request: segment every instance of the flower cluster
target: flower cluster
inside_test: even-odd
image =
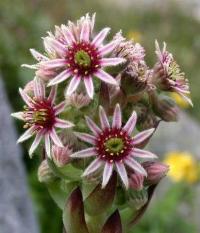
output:
[[[42,151],[43,160],[38,171],[39,181],[46,183],[53,198],[64,212],[64,218],[68,216],[64,224],[69,233],[81,229],[86,232],[92,221],[86,223],[84,219],[84,211],[91,216],[101,214],[109,214],[108,209],[112,206],[116,210],[101,229],[109,229],[109,222],[116,218],[119,224],[120,215],[117,209],[119,203],[131,211],[136,210],[135,217],[142,216],[143,206],[148,204],[155,188],[168,171],[168,166],[157,161],[158,156],[144,148],[148,143],[158,127],[161,121],[177,121],[178,110],[176,105],[166,92],[177,93],[192,104],[189,98],[189,86],[187,80],[172,56],[166,49],[165,43],[162,52],[156,41],[156,50],[157,60],[153,68],[150,68],[145,60],[145,49],[138,43],[123,37],[121,31],[115,34],[109,43],[105,41],[111,28],[105,27],[99,33],[95,33],[94,27],[95,23],[95,15],[86,14],[75,23],[69,21],[67,25],[56,26],[54,33],[50,32],[43,38],[44,50],[42,54],[34,49],[29,50],[36,60],[36,64],[22,66],[35,70],[34,78],[22,89],[18,89],[25,104],[23,111],[11,114],[24,122],[25,133],[17,140],[22,142],[36,136],[29,150],[30,157],[35,153],[41,154],[41,150],[35,150],[40,144]],[[72,219],[80,220],[82,226],[77,225]],[[62,199],[69,196],[67,203]]]

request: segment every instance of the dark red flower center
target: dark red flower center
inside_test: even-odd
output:
[[[38,129],[39,130],[43,129],[47,130],[51,130],[55,123],[55,111],[51,102],[45,99],[44,100],[40,100],[34,99],[33,102],[33,107],[31,107],[25,106],[24,116],[26,124],[23,126],[26,128],[28,128],[32,126],[35,126],[36,130]]]
[[[98,137],[96,143],[96,149],[99,157],[102,159],[110,162],[119,161],[123,159],[130,154],[130,153],[133,148],[132,140],[130,136],[129,136],[121,129],[111,128],[113,129],[107,129],[102,132]]]
[[[82,77],[86,77],[90,75],[93,75],[101,66],[101,57],[98,50],[95,46],[90,43],[85,42],[82,42],[78,43],[73,43],[73,45],[69,47],[66,56],[67,66],[71,71],[73,73]]]

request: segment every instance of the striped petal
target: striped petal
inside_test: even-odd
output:
[[[110,128],[110,126],[107,116],[103,107],[101,105],[99,108],[99,113],[100,121],[102,129]]]
[[[32,99],[22,90],[24,89],[19,88],[19,92],[22,98],[26,104],[30,107],[32,107]]]
[[[99,51],[102,57],[103,56],[104,56],[113,51],[118,44],[119,42],[116,40],[115,40],[111,42],[99,49]]]
[[[137,119],[137,115],[135,111],[134,110],[131,116],[123,128],[124,131],[127,132],[128,136],[129,134],[130,136],[133,131],[135,127]]]
[[[34,93],[35,97],[39,98],[40,99],[44,99],[45,97],[45,86],[43,82],[40,78],[36,77],[35,76],[33,88],[34,89]]]
[[[89,143],[93,145],[95,145],[95,137],[91,135],[84,133],[75,132],[74,134],[81,140],[85,142]]]
[[[122,121],[121,116],[121,111],[120,106],[118,103],[115,108],[113,118],[112,127],[115,128],[121,128]]]
[[[133,152],[132,153],[133,157],[135,157],[145,159],[154,159],[158,158],[157,155],[154,154],[148,151],[139,149],[138,148],[134,148]]]
[[[85,119],[86,117],[86,122],[88,126],[95,136],[96,136],[101,133],[101,129],[88,117],[86,115]]]
[[[32,55],[36,60],[40,62],[43,61],[47,61],[48,59],[49,58],[45,56],[34,49],[30,49],[30,51]]]
[[[126,59],[122,58],[105,58],[101,59],[101,65],[104,67],[111,66],[115,66],[120,64],[126,62]]]
[[[103,162],[101,160],[97,159],[95,159],[86,169],[82,175],[82,177],[87,176],[95,172],[96,171],[102,166]]]
[[[117,162],[119,163],[115,163],[117,170],[118,173],[120,177],[122,182],[127,190],[129,186],[129,183],[127,173],[125,167],[123,163]]]
[[[98,47],[99,46],[100,46],[108,34],[110,30],[110,28],[105,28],[101,30],[95,37],[92,42],[92,44]]]
[[[97,155],[96,151],[94,147],[90,147],[92,148],[89,148],[76,152],[71,155],[70,156],[70,157],[75,158],[86,158],[91,157]]]
[[[88,20],[85,20],[83,23],[81,30],[80,37],[80,41],[83,41],[88,42],[89,40],[90,32],[90,28]]]
[[[155,130],[155,128],[151,128],[151,129],[146,130],[139,133],[135,136],[134,135],[133,141],[133,145],[137,145],[143,142],[151,136]]]
[[[94,91],[94,87],[93,83],[92,78],[90,75],[89,77],[85,77],[84,80],[85,87],[88,95],[91,99],[93,99]]]
[[[70,96],[78,87],[79,84],[81,80],[81,77],[77,76],[74,76],[70,82],[66,92],[66,95]]]
[[[34,151],[35,151],[41,141],[41,140],[43,136],[42,132],[38,132],[36,135],[36,136],[29,150],[29,155],[31,158]]]
[[[66,60],[64,59],[53,59],[51,60],[50,60],[43,62],[40,63],[42,67],[44,66],[45,68],[50,69],[58,68],[62,67],[66,65]]]
[[[51,80],[50,81],[48,84],[48,86],[51,86],[62,82],[69,78],[71,75],[71,71],[67,70],[65,70],[59,74],[54,78]]]
[[[54,109],[55,111],[55,115],[57,115],[61,113],[61,111],[62,113],[65,108],[65,104],[66,105],[65,101],[61,102],[60,104],[56,105]]]
[[[112,174],[113,168],[113,164],[109,163],[105,163],[103,174],[102,187],[102,188],[106,188],[105,187],[109,181]]]
[[[101,80],[107,83],[114,85],[118,85],[117,81],[109,74],[106,72],[102,70],[98,70],[95,74],[95,76],[96,76]]]
[[[63,32],[64,37],[67,42],[68,45],[71,45],[74,41],[75,43],[75,39],[72,33],[69,28],[64,25],[61,25],[61,28]]]
[[[147,176],[147,172],[145,170],[140,164],[141,163],[139,163],[135,160],[132,158],[130,157],[124,160],[124,161],[127,166],[128,166],[134,171],[145,176]]]
[[[61,43],[59,41],[49,37],[47,37],[43,39],[47,41],[46,42],[49,46],[55,50],[57,54],[61,56],[65,55],[65,54],[67,50],[67,48]]]
[[[70,128],[74,126],[74,124],[69,121],[64,120],[62,119],[56,118],[55,121],[56,119],[55,127],[60,128]]]
[[[20,143],[30,138],[33,134],[35,127],[33,126],[31,127],[27,130],[26,129],[25,133],[22,134],[17,141],[17,143]]]
[[[50,103],[54,103],[56,98],[57,90],[57,86],[53,86],[51,89],[50,93],[48,97],[48,100],[52,102]]]
[[[51,158],[51,152],[50,139],[48,132],[46,135],[45,133],[45,150],[48,157]]]
[[[54,143],[55,144],[58,146],[63,147],[63,145],[56,132],[54,128],[53,128],[50,133],[50,136]]]

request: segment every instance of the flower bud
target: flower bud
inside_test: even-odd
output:
[[[41,67],[41,68],[36,71],[36,76],[37,76],[44,80],[44,81],[48,81],[54,77],[56,76],[56,72],[50,69],[46,69]]]
[[[70,154],[72,154],[72,150],[67,146],[65,147],[61,147],[54,145],[52,148],[52,158],[57,167],[62,167],[66,165],[68,162],[69,164],[70,158]]]
[[[179,109],[176,104],[170,97],[166,96],[158,96],[154,94],[153,95],[151,98],[153,105],[153,109],[156,114],[163,120],[167,122],[176,121],[178,120],[178,117]]]
[[[131,188],[138,191],[142,189],[143,188],[144,176],[140,174],[136,173],[132,173],[134,174],[131,174],[129,180],[129,184],[130,188]]]
[[[72,106],[77,108],[79,109],[88,105],[90,105],[88,104],[92,101],[91,100],[88,96],[89,95],[84,95],[83,93],[77,94],[79,93],[73,93],[72,95],[68,96],[66,96],[66,101],[67,105],[72,105]]]
[[[162,178],[166,176],[166,175],[169,170],[169,166],[164,164],[160,162],[151,162],[147,161],[149,162],[145,162],[142,164],[145,169],[147,172],[147,176],[146,180],[147,184],[157,184]]]
[[[139,191],[132,191],[132,189],[130,193],[129,191],[129,205],[133,207],[137,210],[138,210],[144,206],[147,203],[148,199],[148,193],[146,189],[143,189]]]
[[[38,169],[38,180],[41,182],[49,182],[53,180],[55,176],[50,168],[46,159],[44,160],[43,160]]]

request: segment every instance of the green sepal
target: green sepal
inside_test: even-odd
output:
[[[118,210],[116,210],[108,219],[104,225],[102,229],[101,233],[122,233],[122,229],[121,218]]]

